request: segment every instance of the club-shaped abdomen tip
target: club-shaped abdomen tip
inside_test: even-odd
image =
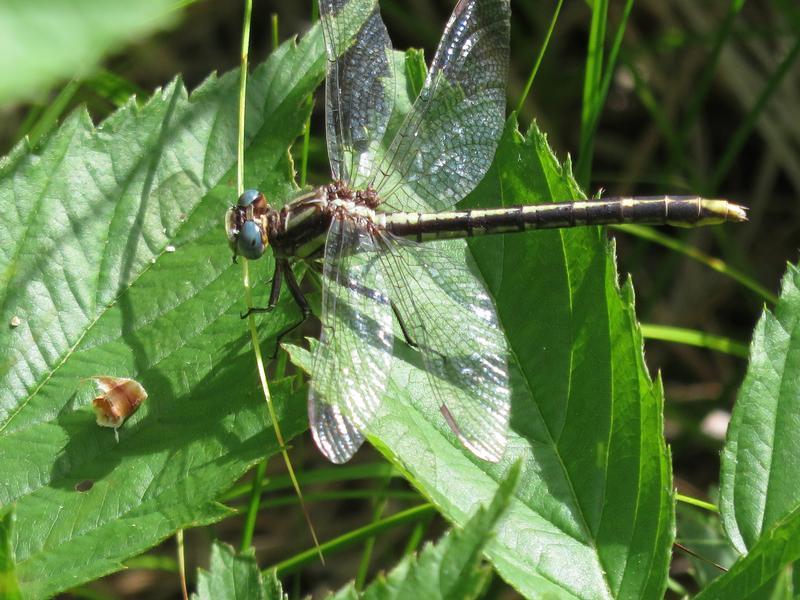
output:
[[[720,224],[726,222],[743,222],[747,220],[746,208],[738,204],[722,199],[701,199],[699,201],[700,212],[698,221],[689,225],[711,225]]]
[[[747,208],[741,205],[729,202],[728,205],[728,220],[734,222],[744,222],[748,220],[747,213]]]

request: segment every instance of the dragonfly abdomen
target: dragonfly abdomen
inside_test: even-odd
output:
[[[714,200],[695,197],[663,197],[613,198],[598,200],[515,206],[495,209],[478,209],[432,213],[391,213],[386,215],[386,229],[396,235],[422,241],[492,234],[520,232],[535,229],[563,228],[567,227],[632,223],[647,224],[667,224],[675,226],[694,226],[716,224],[728,221],[746,221],[746,214],[742,207],[724,200]]]

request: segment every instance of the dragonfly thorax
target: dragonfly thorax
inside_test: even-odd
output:
[[[252,219],[255,227],[261,232],[264,243],[268,241],[277,257],[298,258],[312,258],[321,254],[332,219],[349,218],[359,220],[366,224],[385,225],[385,215],[375,210],[380,202],[373,189],[355,190],[341,182],[333,182],[296,198],[279,209],[273,209],[265,202],[262,209],[256,208],[252,211]],[[244,221],[239,228],[243,236],[246,227],[254,227],[247,224],[248,215],[238,218]],[[238,209],[240,215],[243,209]]]

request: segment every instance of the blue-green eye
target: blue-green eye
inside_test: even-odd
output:
[[[238,200],[238,205],[242,207],[246,207],[252,205],[261,196],[261,192],[257,190],[253,189],[249,189],[244,191],[241,195]]]
[[[262,238],[260,229],[254,221],[250,220],[244,222],[238,234],[237,245],[238,254],[248,259],[252,260],[260,258],[264,252],[264,244]]]

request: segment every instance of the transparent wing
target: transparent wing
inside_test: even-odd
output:
[[[323,269],[322,328],[319,344],[314,357],[313,371],[309,389],[308,408],[310,425],[315,442],[328,459],[336,463],[347,462],[363,442],[362,431],[377,410],[379,401],[385,389],[391,364],[393,336],[392,313],[374,239],[363,223],[355,217],[333,218],[327,237]]]
[[[381,240],[387,249],[382,258],[391,296],[409,335],[422,354],[436,401],[448,424],[465,446],[479,458],[494,462],[499,461],[505,450],[510,409],[510,394],[507,357],[507,344],[499,325],[493,301],[482,284],[468,268],[465,257],[449,254],[437,243],[420,244],[385,234]]]
[[[320,14],[325,41],[327,58],[326,90],[326,128],[328,152],[333,178],[357,186],[368,176],[373,167],[375,153],[380,145],[393,108],[395,89],[391,42],[381,17],[376,0],[319,0]]]
[[[448,208],[466,196],[484,176],[492,161],[505,119],[505,88],[508,66],[509,38],[509,0],[460,0],[449,20],[420,94],[371,178],[371,182],[388,209],[400,211],[436,211]]]

